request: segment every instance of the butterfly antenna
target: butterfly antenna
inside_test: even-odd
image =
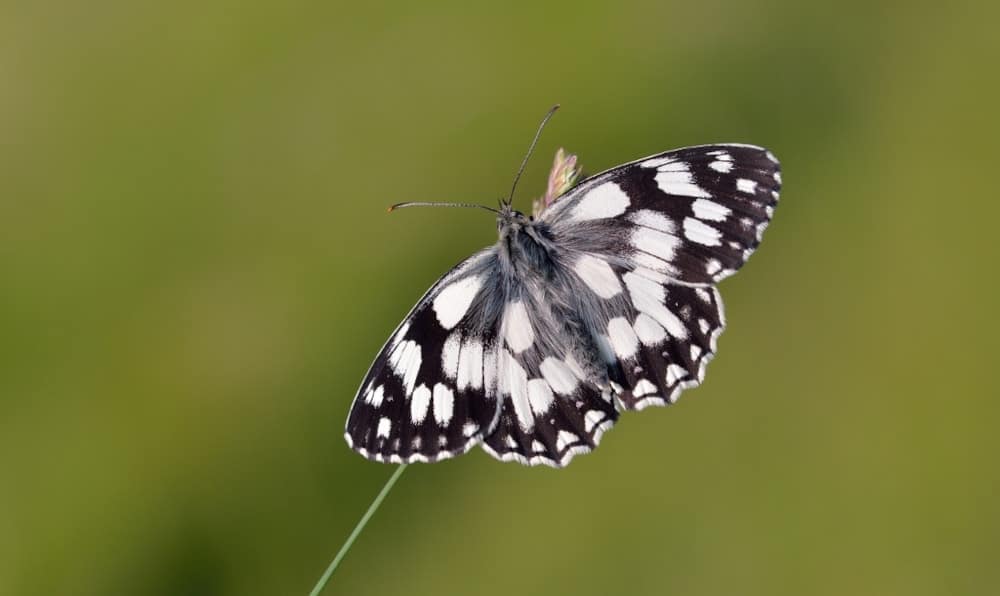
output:
[[[416,202],[408,202],[398,203],[390,206],[387,210],[389,212],[402,208],[419,206],[428,207],[447,207],[474,208],[483,209],[495,213],[499,213],[499,211],[490,207],[478,204],[464,203],[440,202],[433,202],[420,201]]]
[[[547,123],[561,105],[557,104],[550,108],[540,123],[532,141],[526,154],[514,179],[511,190],[506,202],[507,206],[511,204],[516,187],[530,157],[539,139],[541,133]]]

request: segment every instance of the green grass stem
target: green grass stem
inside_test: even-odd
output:
[[[344,543],[311,592],[309,596],[318,596],[325,587],[334,572],[361,532],[406,468],[408,464],[401,464],[392,474]]]

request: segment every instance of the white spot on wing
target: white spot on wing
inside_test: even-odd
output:
[[[384,386],[379,384],[374,390],[369,392],[365,397],[365,401],[372,406],[377,408],[381,405],[384,398]]]
[[[637,352],[639,341],[634,330],[625,317],[617,317],[608,322],[608,335],[612,346],[616,355],[621,359],[632,357]]]
[[[603,421],[606,417],[604,413],[598,410],[589,410],[585,415],[584,419],[585,425],[584,427],[586,432],[591,433],[595,426]]]
[[[695,344],[691,344],[690,349],[690,355],[692,361],[697,361],[700,356],[702,352],[701,347]]]
[[[709,168],[722,173],[726,173],[730,172],[733,166],[732,162],[719,160],[720,161],[714,161],[709,164]]]
[[[677,249],[680,245],[680,240],[674,235],[662,232],[645,227],[637,227],[633,232],[631,238],[631,242],[634,247],[640,250],[648,253],[658,258],[668,262],[674,258]]]
[[[390,434],[391,430],[391,420],[387,417],[381,417],[379,420],[376,433],[377,433],[377,437],[388,438]]]
[[[603,259],[590,255],[582,255],[574,265],[574,271],[599,297],[607,299],[621,293],[622,288],[616,275],[609,264]]]
[[[534,426],[534,417],[530,407],[528,395],[528,381],[526,372],[511,354],[505,350],[501,355],[501,367],[500,376],[498,380],[501,387],[501,392],[510,396],[511,403],[520,426],[525,432],[529,432]]]
[[[752,194],[756,192],[757,182],[749,179],[739,178],[737,181],[737,189],[742,192]]]
[[[516,354],[530,348],[534,340],[534,332],[528,314],[522,301],[514,301],[507,305],[504,315],[504,334],[507,344]]]
[[[665,193],[674,195],[696,197],[710,198],[711,194],[694,183],[694,180],[685,163],[675,162],[666,165],[660,168],[658,173],[655,177],[658,187]]]
[[[635,253],[631,258],[634,263],[638,266],[637,271],[641,268],[650,271],[661,272],[665,274],[676,275],[676,268],[664,261],[648,253],[639,251]]]
[[[541,415],[549,409],[554,400],[554,396],[551,389],[548,384],[544,379],[530,379],[527,386],[529,403],[532,410],[536,415]]]
[[[561,451],[570,445],[580,440],[578,436],[566,430],[560,430],[557,435],[556,448]]]
[[[687,374],[687,371],[681,366],[677,364],[669,364],[666,369],[666,383],[669,385],[674,385]]]
[[[632,392],[634,396],[639,397],[657,392],[657,387],[648,380],[643,378],[636,382]]]
[[[541,364],[539,368],[542,375],[555,392],[565,395],[569,395],[576,389],[578,382],[571,369],[559,359],[554,357],[547,357]]]
[[[655,320],[645,313],[639,313],[635,321],[634,326],[637,336],[642,343],[647,346],[654,346],[659,344],[665,340],[667,336],[666,331]]]
[[[451,379],[455,379],[458,373],[460,351],[461,345],[460,336],[459,332],[453,332],[447,339],[442,349],[442,369],[447,378]]]
[[[694,214],[698,219],[716,221],[724,221],[731,213],[730,209],[716,202],[705,199],[696,199],[692,204],[692,209]]]
[[[431,391],[423,383],[413,391],[410,403],[411,417],[412,422],[418,425],[422,423],[426,416],[431,399]]]
[[[402,378],[406,397],[412,393],[414,384],[422,362],[421,349],[419,345],[413,340],[408,340],[398,345],[390,355],[389,360],[390,366],[396,374]]]
[[[584,221],[614,217],[623,214],[630,204],[630,200],[627,194],[614,182],[607,182],[589,190],[573,209],[571,219],[575,221]]]
[[[706,262],[706,273],[711,276],[713,276],[717,273],[722,270],[722,265],[720,261],[716,259],[712,258]]]
[[[457,379],[456,385],[459,390],[463,390],[470,387],[474,389],[481,389],[483,386],[483,344],[478,340],[473,338],[466,341],[462,346],[459,359]]]
[[[706,246],[716,246],[720,245],[721,232],[697,219],[692,217],[686,217],[683,223],[684,229],[684,234],[687,239]]]
[[[629,219],[636,224],[669,233],[674,233],[676,230],[676,225],[674,221],[663,214],[649,209],[642,209],[630,215]]]
[[[628,273],[623,278],[631,296],[633,304],[637,310],[648,315],[667,331],[671,336],[682,339],[686,338],[688,334],[686,328],[677,316],[664,305],[665,297],[665,290],[658,284],[633,273]]]
[[[698,318],[698,324],[700,329],[703,334],[707,334],[710,328],[710,324],[707,320],[703,318]]]
[[[454,404],[454,398],[453,391],[448,387],[440,382],[434,385],[433,396],[433,411],[434,417],[440,426],[447,426],[451,419],[453,414]]]
[[[495,350],[491,349],[483,354],[483,384],[484,392],[487,397],[491,397],[495,395],[496,390],[498,373],[497,368],[497,354]]]
[[[479,276],[471,276],[452,283],[442,289],[433,301],[432,306],[439,322],[445,329],[451,329],[464,317],[481,286],[481,280]]]

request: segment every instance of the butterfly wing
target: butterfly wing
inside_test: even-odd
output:
[[[500,415],[491,433],[485,437],[482,446],[487,453],[502,461],[514,461],[527,465],[543,464],[554,467],[564,467],[577,454],[590,452],[597,447],[605,431],[613,426],[618,417],[610,389],[600,389],[589,382],[566,356],[546,356],[539,367],[528,366],[519,356],[503,348],[498,355],[499,391],[502,399]]]
[[[779,163],[767,149],[746,145],[708,145],[670,151],[621,166],[585,180],[540,215],[565,253],[581,289],[574,293],[591,297],[576,306],[586,312],[591,334],[598,346],[616,389],[616,399],[626,410],[673,403],[683,389],[702,382],[706,366],[716,352],[716,341],[726,326],[722,302],[714,284],[739,269],[756,249],[773,214],[781,184]]]
[[[597,240],[603,245],[590,249],[626,258],[633,267],[645,267],[680,282],[696,284],[715,283],[736,272],[757,248],[777,204],[781,183],[780,164],[768,150],[750,145],[724,144],[692,147],[665,152],[618,167],[584,180],[542,213],[540,219],[550,224],[563,244],[589,246]]]
[[[494,425],[498,414],[498,403],[494,392],[496,368],[494,341],[498,318],[490,314],[489,299],[497,294],[496,258],[493,249],[476,253],[444,276],[422,297],[385,344],[369,370],[354,401],[346,426],[345,438],[353,449],[369,459],[385,462],[439,461],[466,452]]]
[[[632,268],[598,254],[563,250],[547,284],[515,285],[513,295],[504,310],[497,338],[497,372],[501,411],[497,424],[484,439],[482,447],[499,460],[564,467],[576,454],[592,451],[619,416],[616,406],[637,410],[647,406],[674,403],[682,389],[699,384],[725,324],[721,301],[714,287],[696,287],[672,283],[663,275],[643,267]]]
[[[713,284],[738,270],[757,247],[777,201],[781,177],[776,159],[763,148],[744,145],[712,145],[675,150],[633,162],[587,179],[545,209],[538,218],[551,231],[554,261],[541,280],[500,274],[496,249],[481,252],[446,275],[425,295],[385,345],[362,384],[348,420],[346,439],[355,450],[371,459],[390,462],[435,461],[462,453],[478,442],[495,458],[529,464],[566,465],[575,454],[591,450],[617,418],[616,404],[628,410],[674,402],[682,389],[700,383],[725,323],[721,300]]]
[[[499,419],[483,441],[483,448],[497,459],[530,465],[543,464],[555,467],[563,467],[577,454],[591,451],[597,446],[603,433],[613,425],[618,416],[604,366],[597,357],[595,346],[586,339],[586,324],[572,303],[564,299],[569,273],[555,266],[545,284],[528,276],[510,280],[497,336],[497,393],[501,401]]]
[[[698,287],[676,283],[658,272],[642,267],[630,268],[608,262],[608,271],[618,280],[621,293],[617,302],[595,311],[591,331],[613,382],[617,401],[624,409],[639,410],[651,405],[667,405],[675,402],[684,389],[698,385],[703,381],[707,365],[715,355],[717,340],[725,328],[723,305],[717,289],[712,286]],[[593,291],[594,279],[584,278],[583,282]]]

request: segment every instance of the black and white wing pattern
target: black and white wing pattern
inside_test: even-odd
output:
[[[386,343],[363,382],[348,418],[346,437],[351,447],[368,458],[385,462],[437,461],[463,453],[478,443],[498,460],[563,467],[577,454],[592,450],[622,411],[673,403],[683,389],[700,384],[726,322],[716,283],[740,269],[757,247],[776,207],[781,181],[778,162],[770,152],[756,146],[728,144],[691,147],[651,156],[588,178],[554,201],[547,194],[537,218],[528,218],[504,205],[498,213],[499,242],[457,266],[430,289]],[[553,172],[564,176],[576,162],[558,155]]]
[[[484,309],[490,299],[496,299],[498,292],[494,253],[492,249],[483,251],[461,263],[440,279],[421,299],[385,344],[366,375],[348,417],[345,438],[353,449],[369,459],[390,463],[431,462],[449,458],[468,451],[495,422],[499,411],[495,389],[495,339],[497,323]]]
[[[464,453],[477,443],[497,459],[528,464],[565,465],[574,455],[592,450],[618,417],[612,387],[594,345],[579,342],[579,335],[587,331],[578,316],[552,291],[565,286],[565,282],[544,286],[535,275],[505,276],[495,249],[486,250],[457,266],[429,290],[386,343],[365,378],[349,415],[345,435],[348,444],[366,458],[389,463],[434,462]]]
[[[542,464],[558,467],[565,465],[577,454],[591,451],[597,446],[604,432],[614,424],[618,415],[613,399],[613,390],[595,344],[588,339],[587,321],[578,307],[577,298],[565,291],[573,286],[572,274],[557,265],[546,269],[548,277],[526,271],[510,281],[497,339],[498,358],[497,392],[501,399],[501,410],[497,423],[485,437],[483,448],[497,459],[531,465]]]
[[[612,235],[614,242],[604,243],[611,256],[626,257],[631,263],[660,273],[675,281],[696,284],[714,284],[737,272],[757,247],[777,205],[781,182],[779,162],[768,150],[751,145],[721,144],[691,147],[665,152],[618,167],[583,181],[543,213],[541,218],[570,236]]]
[[[572,267],[582,283],[599,296],[625,296],[626,300],[606,301],[592,318],[592,331],[607,362],[611,379],[617,384],[617,400],[626,410],[673,403],[683,389],[701,384],[707,364],[715,355],[716,343],[725,326],[724,306],[714,284],[739,270],[757,247],[777,205],[781,182],[779,163],[770,152],[757,146],[728,144],[691,147],[655,155],[608,171],[585,180],[541,214],[568,255],[577,255]]]

